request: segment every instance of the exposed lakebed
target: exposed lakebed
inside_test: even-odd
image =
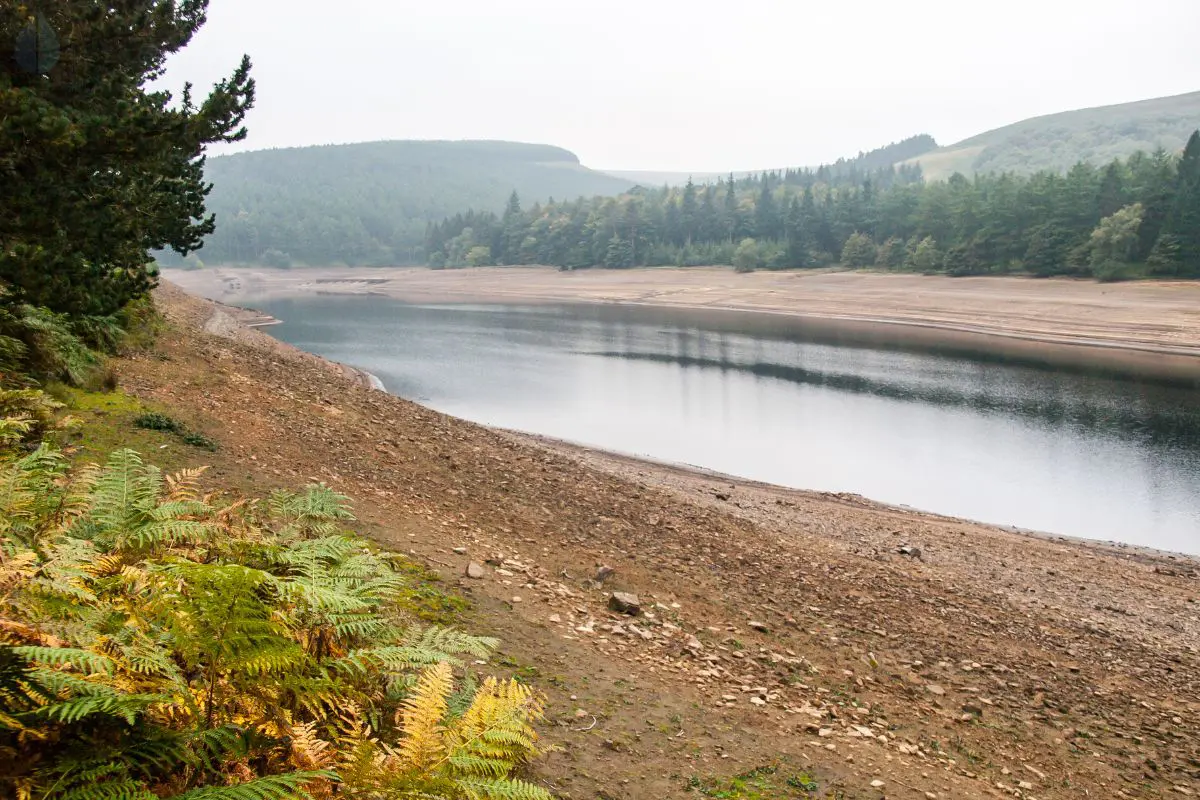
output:
[[[951,337],[917,336],[896,326],[839,325],[779,316],[609,305],[415,305],[373,296],[322,296],[252,303],[284,321],[269,332],[305,350],[369,370],[394,393],[464,419],[798,488],[857,493],[875,500],[999,524],[1200,554],[1200,385],[1193,378],[1154,376],[1154,356],[1146,356],[1144,370],[1116,369],[1086,348],[1011,348],[998,341],[958,342]]]

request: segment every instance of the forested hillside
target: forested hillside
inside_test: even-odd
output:
[[[630,188],[630,182],[584,168],[573,153],[557,147],[494,141],[391,141],[356,144],[255,151],[211,159],[205,173],[214,186],[207,205],[217,218],[217,230],[206,241],[201,257],[208,263],[261,263],[273,266],[316,264],[382,265],[420,263],[427,224],[464,208],[499,211],[514,188],[526,197],[543,199],[618,193]],[[164,264],[180,263],[166,256]]]
[[[1188,94],[1117,105],[1071,111],[1032,118],[981,134],[912,159],[912,163],[919,163],[929,179],[945,179],[958,172],[968,176],[978,173],[1011,171],[1026,174],[1041,170],[1066,170],[1079,161],[1101,166],[1116,158],[1126,158],[1138,151],[1150,152],[1160,147],[1178,153],[1192,132],[1200,126],[1200,91]]]
[[[459,214],[431,228],[428,244],[431,267],[498,264],[550,264],[562,267],[733,264],[740,269],[813,267],[831,264],[954,274],[1089,275],[1108,280],[1144,275],[1200,277],[1200,133],[1193,133],[1181,158],[1163,152],[1139,153],[1099,168],[1081,161],[1064,174],[1047,170],[1027,176],[1005,173],[925,183],[917,167],[796,169],[679,188],[638,189],[616,198],[596,198],[534,206],[524,211],[516,194],[502,216],[486,213]]]

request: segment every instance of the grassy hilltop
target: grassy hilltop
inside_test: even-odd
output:
[[[1139,151],[1150,152],[1160,147],[1172,152],[1180,150],[1190,134],[1200,126],[1200,91],[1188,94],[1065,112],[1031,118],[980,134],[911,159],[907,163],[920,163],[927,179],[946,179],[956,172],[965,174],[1010,171],[1026,174],[1045,169],[1064,171],[1080,161],[1100,165]]]

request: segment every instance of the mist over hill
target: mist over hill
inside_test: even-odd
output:
[[[555,146],[497,141],[383,141],[366,143],[255,151],[213,158],[208,163],[205,176],[214,186],[208,206],[217,217],[217,229],[197,255],[207,263],[264,263],[269,265],[318,264],[386,265],[419,263],[427,224],[467,208],[500,211],[514,190],[530,203],[556,198],[617,194],[632,187],[631,181],[587,169],[572,152]]]

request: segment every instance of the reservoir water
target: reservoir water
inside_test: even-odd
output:
[[[893,325],[853,331],[780,317],[604,305],[413,305],[381,297],[322,296],[253,304],[285,321],[267,330],[302,349],[369,370],[389,391],[458,417],[797,488],[860,494],[874,500],[1021,528],[1198,554],[1200,550],[1200,384],[1195,379],[1140,376],[1106,366],[1027,354],[1001,356],[985,347],[905,342]]]

